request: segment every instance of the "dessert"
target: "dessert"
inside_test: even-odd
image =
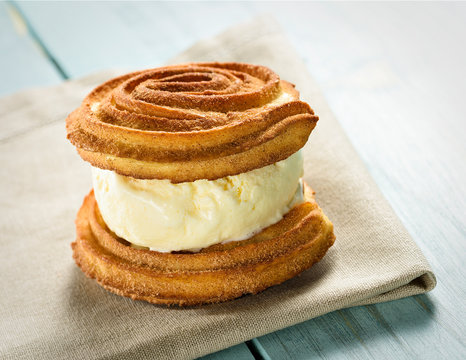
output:
[[[333,226],[315,202],[312,190],[301,179],[303,170],[301,149],[305,144],[318,119],[309,105],[299,100],[299,94],[292,84],[282,80],[271,70],[262,66],[238,63],[196,63],[164,67],[132,73],[110,80],[93,90],[67,119],[67,137],[77,149],[80,156],[92,165],[93,189],[85,199],[76,219],[77,239],[72,245],[74,259],[86,275],[97,280],[103,287],[117,294],[160,304],[195,305],[229,300],[250,293],[256,293],[286,280],[305,270],[321,259],[334,241]]]

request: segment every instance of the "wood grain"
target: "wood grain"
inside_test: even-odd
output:
[[[465,273],[463,265],[466,243],[466,156],[464,95],[466,91],[466,49],[463,45],[466,31],[466,6],[462,4],[404,4],[238,3],[147,3],[134,6],[127,3],[93,4],[17,3],[42,42],[67,73],[75,76],[110,67],[146,68],[159,65],[195,41],[210,36],[237,22],[264,11],[275,15],[306,62],[312,75],[318,80],[330,104],[380,188],[432,265],[439,283],[433,293],[383,304],[341,310],[254,340],[252,345],[263,358],[279,359],[330,358],[378,359],[445,358],[460,359],[466,357],[465,336]],[[207,358],[232,358],[250,355],[245,344],[211,355]],[[31,56],[28,63],[31,79],[40,79],[44,59]],[[12,91],[35,83],[18,83],[7,77],[2,86]],[[13,25],[4,21],[4,5],[0,10],[0,30],[11,31]],[[12,55],[1,58],[20,73],[24,66],[11,59]],[[1,53],[9,46],[2,36],[0,42]],[[23,45],[18,45],[11,54],[20,53]]]

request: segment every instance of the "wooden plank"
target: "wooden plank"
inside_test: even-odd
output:
[[[49,62],[44,54],[30,36],[26,26],[21,18],[8,3],[0,3],[0,55],[1,59],[0,74],[0,96],[14,92],[27,87],[56,84],[60,82],[61,78],[53,66]]]
[[[269,354],[287,354],[288,358],[319,357],[378,358],[463,358],[466,354],[464,335],[465,325],[465,294],[464,270],[461,265],[465,253],[466,173],[464,132],[464,108],[458,94],[466,94],[465,73],[466,51],[457,47],[465,30],[466,7],[462,6],[393,4],[368,4],[358,5],[333,4],[318,6],[306,12],[304,6],[285,22],[314,76],[318,78],[326,96],[359,153],[381,189],[415,240],[425,253],[440,281],[432,294],[374,306],[350,309],[339,312],[347,324],[346,330],[339,326],[336,313],[258,339]],[[311,13],[324,21],[317,21],[319,28],[304,24],[304,17]],[[355,334],[349,350],[345,345],[349,337],[348,329]],[[327,324],[332,324],[333,331],[325,332]]]
[[[146,67],[163,62],[192,41],[211,34],[251,14],[266,10],[277,15],[308,65],[311,72],[319,81],[328,100],[381,189],[428,258],[441,281],[432,294],[379,305],[343,310],[255,340],[265,349],[263,355],[275,358],[339,357],[358,358],[409,358],[421,356],[429,358],[461,358],[465,353],[464,339],[464,282],[457,282],[465,276],[461,264],[465,241],[464,217],[465,185],[464,142],[458,134],[465,134],[462,100],[466,84],[458,79],[464,78],[465,50],[460,37],[464,32],[465,7],[460,5],[428,4],[366,4],[362,5],[330,4],[278,4],[230,5],[223,13],[218,7],[200,3],[190,7],[185,4],[150,4],[141,8],[122,4],[73,5],[49,4],[43,6],[21,2],[21,8],[54,55],[73,76],[110,66]],[[60,36],[56,34],[56,27],[61,29]]]
[[[448,358],[459,359],[464,356],[464,342],[455,327],[436,320],[435,309],[432,313],[429,297],[423,295],[388,303],[354,308],[338,311],[280,331],[265,336],[258,339],[268,353],[277,358],[299,359],[303,358],[342,359],[411,359],[415,358],[430,359]],[[438,336],[433,342],[433,335]]]
[[[81,76],[91,72],[112,67],[125,68],[146,68],[158,66],[198,40],[212,35],[237,22],[248,19],[247,4],[221,3],[212,2],[208,4],[188,3],[151,2],[134,4],[124,3],[81,2],[63,3],[58,2],[48,3],[21,2],[16,4],[27,17],[32,27],[36,30],[39,37],[45,40],[48,49],[71,77]]]

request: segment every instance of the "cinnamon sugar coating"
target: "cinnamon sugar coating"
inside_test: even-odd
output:
[[[318,119],[308,104],[299,100],[299,94],[290,83],[279,79],[278,75],[266,67],[239,63],[196,63],[158,68],[137,72],[115,78],[95,88],[84,100],[80,107],[67,117],[67,135],[83,159],[97,167],[115,171],[120,174],[142,179],[170,179],[173,183],[205,179],[211,180],[252,170],[283,160],[304,146]]]

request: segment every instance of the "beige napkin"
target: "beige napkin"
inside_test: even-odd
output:
[[[381,194],[349,142],[305,67],[272,20],[260,18],[250,23],[233,28],[211,40],[199,43],[172,61],[179,62],[213,60],[243,61],[268,65],[284,78],[294,83],[319,116],[320,120],[305,149],[305,179],[317,192],[317,200],[335,225],[336,243],[322,261],[298,277],[255,296],[247,296],[228,303],[188,309],[166,308],[113,295],[85,277],[73,262],[69,244],[75,238],[74,219],[83,197],[91,187],[89,166],[77,156],[75,150],[65,139],[64,119],[90,89],[115,73],[103,73],[50,88],[27,91],[0,100],[0,163],[1,167],[0,244],[0,357],[8,359],[46,359],[119,358],[123,359],[194,358],[341,308],[390,300],[426,292],[435,287],[435,278],[426,260]]]

